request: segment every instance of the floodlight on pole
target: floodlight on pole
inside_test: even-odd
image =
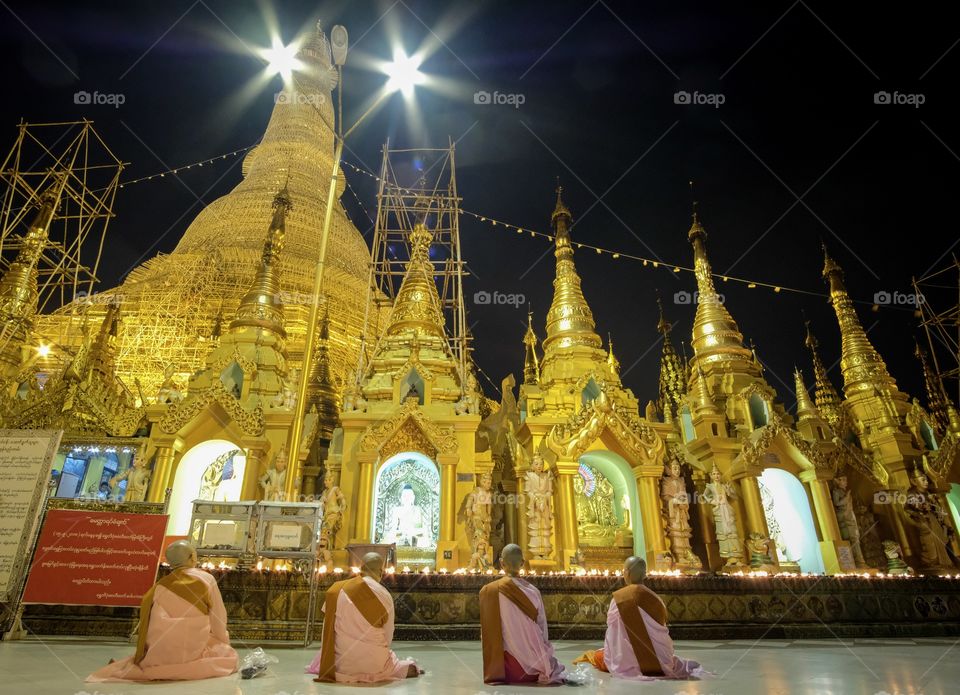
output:
[[[374,101],[349,129],[342,133],[342,123],[338,123],[338,131],[334,136],[335,144],[332,168],[316,264],[311,306],[307,326],[302,366],[287,450],[295,465],[293,474],[288,474],[285,486],[287,501],[296,501],[298,478],[302,478],[300,463],[300,452],[311,368],[315,356],[317,327],[320,313],[320,299],[323,292],[323,286],[327,247],[333,210],[336,203],[336,191],[345,139],[385,100],[395,91],[402,91],[406,97],[412,96],[416,85],[424,82],[426,78],[418,69],[420,61],[415,58],[409,58],[401,51],[396,51],[394,63],[384,66],[384,71],[390,78],[385,87]],[[331,34],[335,39],[332,46],[335,61],[339,58],[346,59],[347,34],[343,27],[335,27]],[[342,77],[338,81],[338,94],[342,94]],[[338,72],[343,64],[337,63]]]

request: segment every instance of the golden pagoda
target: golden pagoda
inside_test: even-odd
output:
[[[518,542],[532,555],[531,566],[541,569],[568,568],[586,563],[596,567],[613,567],[634,552],[652,560],[665,550],[657,489],[663,467],[664,441],[651,425],[641,420],[635,395],[621,384],[618,362],[611,344],[604,350],[589,306],[582,291],[570,234],[572,217],[559,188],[552,218],[556,258],[553,298],[547,316],[542,360],[537,371],[535,335],[530,321],[525,336],[524,384],[520,387],[520,407],[524,420],[515,438],[523,444],[514,459],[518,497],[544,475],[556,477],[554,520],[544,541],[542,521],[527,508],[517,508]],[[534,460],[545,459],[548,472],[538,473]]]
[[[25,352],[33,342],[33,332],[38,310],[38,263],[48,243],[50,227],[59,206],[59,200],[67,177],[63,177],[41,194],[39,210],[22,239],[20,252],[0,279],[0,382],[16,387],[21,369],[24,365]]]
[[[469,560],[473,539],[467,537],[463,520],[457,517],[458,506],[482,474],[490,472],[493,465],[490,452],[477,453],[482,396],[473,374],[461,375],[458,362],[451,350],[429,251],[433,235],[422,216],[409,233],[411,255],[386,325],[358,382],[348,387],[340,417],[342,434],[337,437],[326,466],[343,492],[351,510],[333,544],[335,561],[346,562],[346,543],[397,543],[398,561],[410,566],[455,569]]]
[[[128,328],[118,359],[118,374],[127,381],[138,378],[149,401],[153,401],[169,367],[181,383],[202,365],[208,351],[210,330],[219,312],[233,316],[253,278],[262,247],[264,221],[269,219],[275,192],[285,187],[296,204],[286,219],[285,250],[277,272],[281,280],[275,289],[285,310],[288,356],[292,367],[300,368],[307,320],[312,300],[314,270],[324,216],[325,196],[318,194],[318,181],[327,181],[333,164],[334,112],[331,91],[338,82],[327,39],[320,27],[300,49],[293,82],[277,94],[270,120],[259,143],[243,158],[242,179],[231,192],[207,205],[191,222],[172,253],[161,253],[131,271],[119,287],[100,293],[90,311],[102,314],[105,305],[117,297],[123,298]],[[364,240],[338,203],[333,215],[327,253],[325,302],[331,318],[330,369],[335,377],[342,380],[355,365],[363,326],[370,254]],[[53,336],[64,346],[76,345],[80,338],[73,304],[38,320],[41,334]],[[342,179],[337,189],[338,197],[346,190]]]

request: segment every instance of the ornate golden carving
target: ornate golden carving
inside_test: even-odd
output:
[[[662,464],[665,451],[664,441],[653,429],[640,421],[639,417],[624,408],[618,408],[611,403],[602,389],[600,395],[582,408],[580,412],[570,417],[566,423],[555,425],[547,435],[546,446],[561,458],[577,460],[602,433],[605,429],[609,430],[637,464]]]
[[[433,457],[442,453],[457,453],[458,449],[457,441],[452,428],[445,428],[431,421],[416,404],[408,401],[402,404],[392,418],[373,424],[361,435],[358,446],[361,453],[377,451],[385,458],[401,451],[420,451]]]
[[[246,410],[234,396],[227,392],[218,380],[212,386],[202,390],[192,392],[184,401],[171,405],[158,424],[161,430],[169,435],[176,433],[206,408],[214,404],[220,405],[245,434],[255,436],[261,434],[264,428],[263,410],[259,404],[251,411]]]
[[[815,469],[824,470],[834,470],[834,463],[826,458],[821,450],[804,439],[799,433],[787,426],[779,415],[771,411],[768,424],[754,432],[750,439],[745,440],[740,453],[737,458],[747,468],[762,469],[761,458],[769,449],[774,439],[778,437],[782,437],[793,446],[812,464]]]

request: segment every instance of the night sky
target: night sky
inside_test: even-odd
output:
[[[386,78],[358,67],[367,57],[389,59],[398,38],[408,52],[443,39],[420,69],[456,87],[443,93],[418,90],[419,122],[410,116],[398,94],[351,138],[347,162],[376,169],[383,140],[404,146],[443,146],[449,136],[457,141],[458,184],[465,210],[547,232],[558,175],[575,221],[573,240],[690,266],[687,237],[694,180],[714,270],[813,292],[816,296],[722,283],[718,286],[747,340],[754,340],[768,379],[788,409],[794,409],[792,369],[796,363],[812,378],[800,311],[812,318],[828,366],[839,358],[839,333],[821,281],[821,239],[844,268],[865,328],[903,389],[922,396],[920,370],[912,354],[917,322],[911,306],[872,308],[875,293],[911,292],[910,278],[947,263],[957,241],[954,200],[960,173],[960,137],[954,105],[960,54],[955,22],[944,5],[804,2],[755,3],[427,2],[276,2],[272,5],[285,43],[318,20],[348,27],[353,51],[345,69],[345,119],[352,124],[365,100]],[[262,4],[206,1],[149,3],[22,3],[1,1],[0,32],[6,87],[0,105],[0,150],[12,146],[17,122],[92,119],[133,179],[253,144],[265,129],[280,77],[246,102],[237,95],[264,67],[244,46],[270,45]],[[464,216],[461,228],[463,250],[472,272],[465,288],[479,366],[497,385],[507,372],[522,373],[525,308],[473,305],[475,291],[521,293],[532,304],[539,338],[552,293],[553,261],[547,241],[505,232]],[[601,336],[611,332],[626,383],[643,402],[655,397],[659,354],[655,293],[660,288],[677,343],[688,340],[693,307],[674,303],[675,292],[694,289],[693,277],[581,250],[575,258]],[[226,193],[240,180],[240,158],[120,190],[102,278],[111,287],[145,256],[170,251],[202,205]],[[124,94],[122,107],[74,105],[75,91]],[[347,178],[371,214],[375,209],[375,182],[347,168]],[[477,90],[524,95],[522,106],[473,103]],[[722,96],[722,105],[674,103],[677,91]],[[923,96],[923,105],[874,103],[880,91]],[[359,229],[372,237],[372,224],[348,192],[344,203]],[[956,276],[951,290],[932,298],[943,308],[956,299]]]

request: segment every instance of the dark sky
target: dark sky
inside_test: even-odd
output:
[[[960,49],[953,15],[940,3],[796,3],[428,2],[273,2],[285,41],[316,20],[347,25],[356,54],[390,58],[392,37],[401,37],[408,54],[437,35],[445,42],[421,67],[458,85],[454,94],[417,93],[423,121],[418,129],[395,98],[351,140],[348,161],[376,167],[384,139],[408,146],[443,145],[449,135],[457,141],[458,184],[465,209],[547,232],[558,175],[575,218],[574,240],[688,265],[692,255],[687,240],[693,178],[715,270],[823,294],[821,238],[843,266],[869,335],[903,388],[916,395],[923,389],[912,350],[916,321],[909,306],[870,310],[876,292],[910,292],[910,278],[947,261],[956,239],[954,200],[960,173],[960,138],[954,105]],[[255,143],[264,129],[280,79],[242,108],[234,105],[241,88],[263,68],[238,42],[260,47],[270,43],[260,4],[239,2],[81,3],[4,2],[0,4],[0,40],[6,85],[0,105],[1,150],[12,145],[16,122],[91,118],[135,178]],[[479,364],[497,383],[507,371],[521,372],[525,311],[507,306],[473,306],[474,291],[521,293],[533,304],[539,337],[552,291],[553,260],[545,241],[507,233],[463,217],[462,249],[475,275],[466,282]],[[601,334],[612,333],[626,382],[643,402],[655,395],[658,366],[655,290],[661,288],[677,339],[688,340],[693,307],[673,303],[675,292],[693,289],[693,277],[581,251],[575,258]],[[200,207],[231,189],[239,181],[239,158],[184,174],[120,190],[103,279],[111,287],[150,247],[169,252]],[[827,364],[839,358],[839,335],[831,309],[821,297],[726,284],[719,288],[744,335],[755,342],[769,379],[788,408],[794,408],[792,365],[810,371],[800,310],[813,319]],[[348,123],[384,78],[347,63],[345,102]],[[76,90],[124,93],[122,107],[74,105]],[[524,95],[523,106],[474,104],[476,90]],[[369,211],[375,209],[374,182],[349,170],[347,176]],[[674,103],[678,90],[724,96],[720,107]],[[922,106],[874,103],[878,91],[924,95]],[[362,232],[370,225],[348,193],[345,203]],[[184,220],[158,242],[159,235],[187,210]]]

